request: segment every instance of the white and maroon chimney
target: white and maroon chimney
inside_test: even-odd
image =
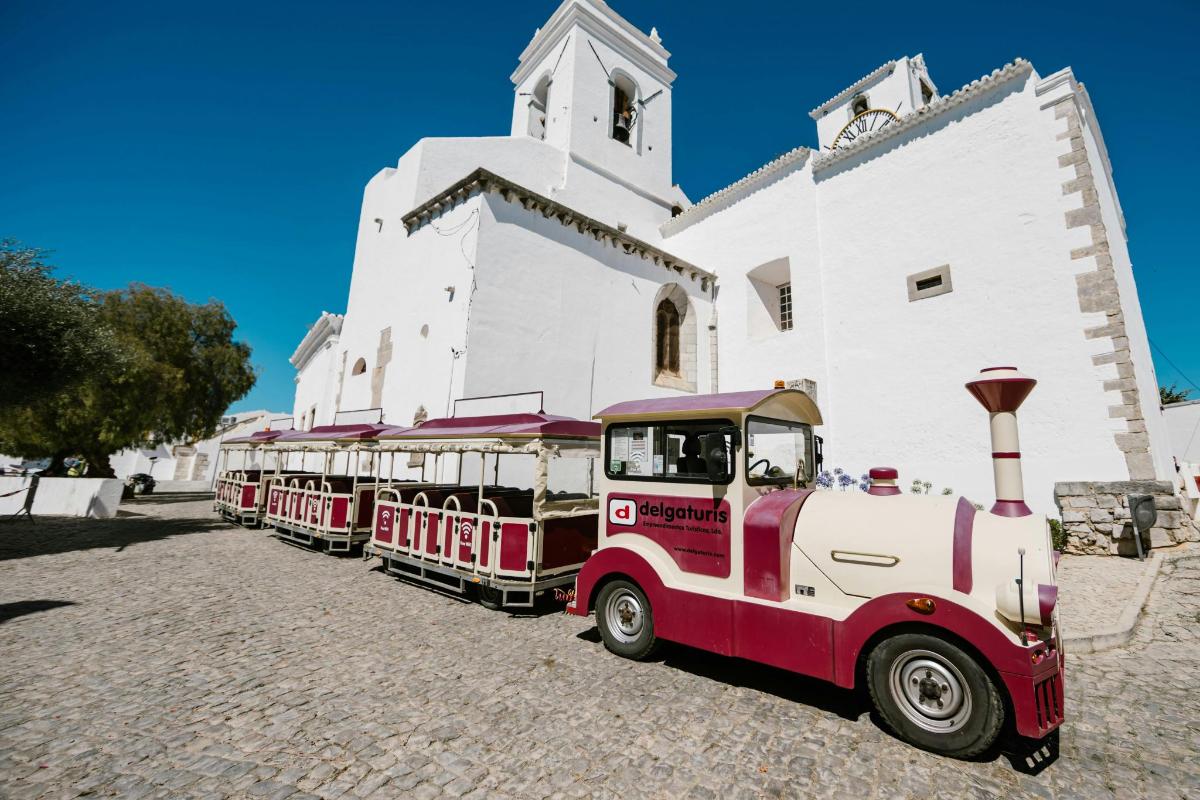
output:
[[[991,512],[1000,516],[1021,517],[1032,513],[1024,501],[1024,497],[1016,412],[1035,386],[1037,381],[1022,374],[1014,367],[994,367],[981,370],[980,376],[965,386],[989,413],[996,500]]]

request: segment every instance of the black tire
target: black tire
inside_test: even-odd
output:
[[[481,605],[486,608],[492,610],[501,610],[503,607],[503,593],[500,589],[490,586],[485,586],[481,584],[477,586],[477,597]]]
[[[871,652],[867,662],[867,683],[875,709],[898,737],[922,749],[956,758],[971,758],[987,750],[996,740],[1003,726],[1005,714],[1004,705],[997,687],[974,658],[952,643],[932,635],[910,633],[897,635],[882,642]]]
[[[658,649],[659,641],[655,635],[652,609],[644,593],[636,584],[625,580],[615,580],[605,585],[599,593],[596,604],[597,623],[603,642],[608,650],[623,657],[635,660],[646,660]]]

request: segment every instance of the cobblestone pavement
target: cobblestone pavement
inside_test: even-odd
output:
[[[671,646],[662,661],[638,664],[612,656],[599,643],[590,621],[551,612],[521,617],[495,612],[392,579],[358,560],[319,555],[213,521],[204,502],[126,505],[139,515],[106,522],[48,522],[0,527],[0,797],[447,797],[970,797],[1200,797],[1200,694],[1194,688],[1200,672],[1200,561],[1166,564],[1140,630],[1127,648],[1068,659],[1067,714],[1059,758],[1036,774],[1018,769],[1022,759],[1003,755],[965,764],[920,752],[883,733],[856,695],[779,671]]]
[[[1146,571],[1149,562],[1130,558],[1087,555],[1063,555],[1057,569],[1060,602],[1059,623],[1066,637],[1085,637],[1109,629],[1115,625]]]

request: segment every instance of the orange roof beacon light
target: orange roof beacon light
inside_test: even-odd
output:
[[[1037,381],[1021,373],[1014,367],[992,367],[981,370],[980,377],[965,384],[966,388],[989,413],[996,501],[990,512],[1001,516],[1016,517],[1030,516],[1031,512],[1024,500],[1016,411],[1036,386]]]

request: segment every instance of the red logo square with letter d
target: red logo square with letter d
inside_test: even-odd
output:
[[[623,526],[631,526],[635,524],[637,520],[637,509],[636,502],[630,499],[614,498],[609,498],[608,517],[610,523]]]

